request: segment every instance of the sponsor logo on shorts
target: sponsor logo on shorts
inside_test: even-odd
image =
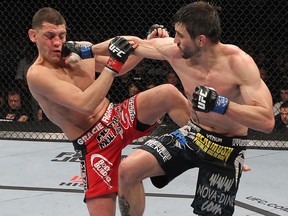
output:
[[[170,153],[168,151],[165,146],[162,145],[159,141],[155,140],[148,140],[144,145],[148,146],[155,150],[163,161],[164,162],[165,162],[171,159],[172,157]]]
[[[200,132],[201,128],[196,125],[190,121],[186,124],[190,127],[190,131],[189,129],[190,132],[191,130],[195,132]]]
[[[234,148],[229,147],[220,145],[213,142],[199,133],[197,133],[194,138],[193,142],[206,153],[211,156],[225,162],[229,159],[230,155],[234,149]]]
[[[212,141],[220,143],[224,140],[223,139],[210,134],[206,134],[206,137]]]
[[[85,160],[81,160],[80,163],[81,176],[83,183],[85,193],[87,191],[88,191],[87,179],[87,175],[86,168]]]
[[[112,115],[113,107],[114,106],[113,103],[110,103],[108,107],[101,120],[102,121],[107,124],[109,123]]]
[[[103,130],[97,135],[96,140],[97,140],[99,144],[98,145],[100,149],[107,147],[109,145],[115,140],[116,136],[113,132],[113,130],[109,128],[107,128]]]
[[[249,140],[241,139],[234,138],[232,141],[232,146],[236,146],[240,147],[243,146],[241,147],[249,146]]]
[[[128,109],[131,121],[133,122],[135,118],[135,113],[134,104],[134,100],[135,96],[129,99],[129,104]]]
[[[108,126],[113,128],[115,131],[117,135],[118,133],[121,137],[122,140],[123,138],[123,132],[124,134],[123,129],[121,126],[119,118],[116,116],[115,115],[112,119],[111,124],[110,122]],[[124,119],[122,122],[125,121]]]
[[[95,134],[102,130],[103,130],[104,127],[102,123],[100,122],[96,124],[95,125],[91,130],[81,137],[82,138],[77,139],[77,144],[82,145],[86,142],[90,140],[94,135]]]
[[[102,179],[107,185],[109,189],[112,189],[113,187],[111,184],[111,177],[109,176],[111,168],[114,165],[108,159],[103,156],[99,154],[93,154],[90,161],[93,169],[97,174],[98,176],[102,178]]]
[[[225,194],[226,192],[230,191],[233,186],[234,182],[234,178],[228,178],[228,177],[224,175],[224,176],[217,173],[212,173],[211,177],[206,176],[210,179],[209,180],[208,182],[204,181],[198,185],[197,184],[197,188],[196,195],[200,197],[203,202],[200,205],[202,211],[205,212],[210,212],[214,214],[212,215],[223,215],[222,209],[225,209],[224,206],[229,206],[233,208],[235,199],[235,195],[231,195]]]

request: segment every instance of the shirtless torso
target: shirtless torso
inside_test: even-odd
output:
[[[33,89],[33,84],[30,88],[32,94],[36,99],[50,120],[60,127],[63,132],[65,133],[69,140],[73,140],[77,138],[94,125],[104,113],[109,103],[108,98],[103,98],[95,110],[89,115],[84,114],[75,110],[73,105],[64,102],[61,97],[73,97],[73,95],[58,93],[55,86],[55,94],[53,98],[58,98],[54,102],[47,97],[37,92],[37,89]],[[29,76],[36,76],[40,83],[44,80],[52,85],[58,85],[62,88],[69,88],[70,84],[78,88],[83,91],[87,89],[95,80],[95,60],[93,59],[84,60],[72,65],[63,65],[63,67],[53,67],[51,64],[48,69],[42,61],[38,58],[30,69]],[[85,110],[85,106],[81,106],[83,107]],[[59,103],[56,102],[59,100]]]
[[[196,86],[201,85],[207,86],[215,89],[219,95],[222,95],[230,99],[229,108],[224,116],[213,112],[206,113],[197,112],[197,117],[193,119],[200,126],[209,131],[219,133],[228,136],[240,136],[247,135],[248,127],[265,132],[271,131],[271,123],[273,123],[273,116],[270,115],[272,107],[272,100],[271,95],[267,87],[260,78],[259,70],[251,57],[236,46],[219,43],[211,46],[208,51],[204,51],[188,59],[182,58],[182,52],[173,38],[166,38],[162,40],[156,39],[149,41],[141,41],[139,46],[136,51],[136,55],[144,56],[148,58],[163,60],[167,60],[174,69],[181,81],[187,94],[187,97],[191,98]],[[267,117],[270,123],[262,124]]]

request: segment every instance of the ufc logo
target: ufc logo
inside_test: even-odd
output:
[[[203,92],[201,88],[200,90],[199,97],[197,107],[200,109],[205,110],[206,108],[206,102],[205,98],[207,97],[208,91]]]
[[[113,44],[112,43],[109,47],[109,50],[113,52],[113,53],[117,53],[117,56],[122,57],[122,54],[125,54],[125,52],[121,50]]]

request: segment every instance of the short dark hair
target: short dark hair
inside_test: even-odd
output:
[[[12,89],[14,90],[10,90],[8,93],[8,97],[9,96],[19,95],[21,98],[21,93],[19,91]]]
[[[33,17],[32,22],[32,28],[34,29],[41,28],[42,24],[45,22],[51,23],[56,25],[60,25],[64,24],[66,27],[66,22],[63,16],[56,10],[50,7],[45,7],[38,10]]]
[[[211,40],[212,43],[216,43],[219,42],[222,31],[220,23],[220,20],[218,12],[222,9],[204,1],[198,1],[193,3],[188,4],[179,9],[175,14],[172,19],[172,24],[174,27],[176,23],[182,24],[185,26],[191,38],[193,39],[202,34]]]

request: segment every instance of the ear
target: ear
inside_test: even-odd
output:
[[[33,29],[29,29],[28,31],[28,35],[30,39],[32,42],[36,42],[36,31]]]
[[[199,46],[203,46],[205,43],[207,39],[206,39],[205,35],[200,35],[199,34],[198,39]]]

